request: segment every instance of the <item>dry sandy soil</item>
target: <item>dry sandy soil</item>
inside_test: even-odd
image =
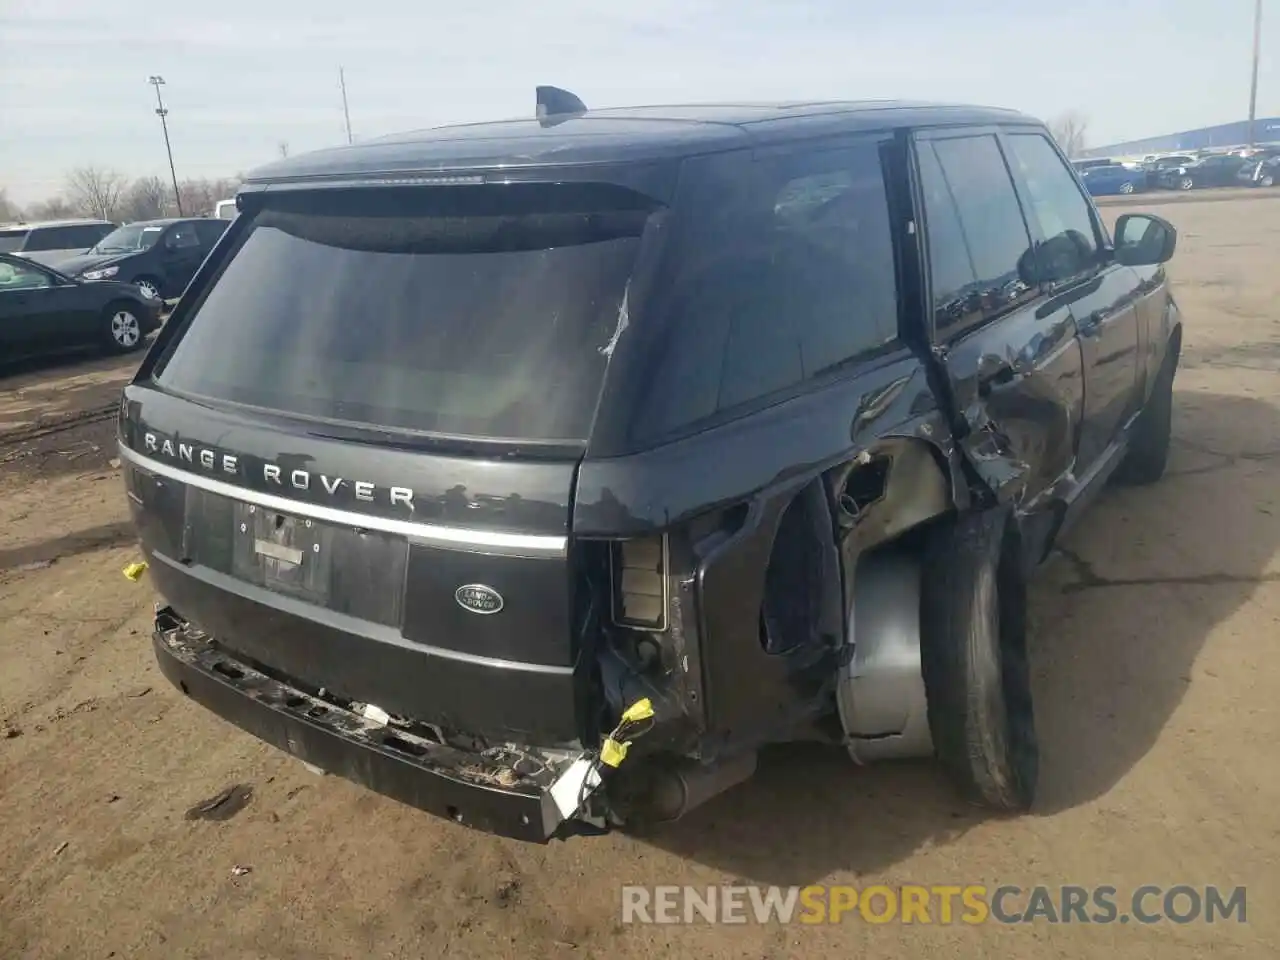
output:
[[[18,958],[655,957],[1129,957],[1280,956],[1280,695],[1280,560],[1280,269],[1280,202],[1260,198],[1160,205],[1182,232],[1172,272],[1188,323],[1184,365],[1177,381],[1174,452],[1169,476],[1153,489],[1109,491],[1045,570],[1032,595],[1033,659],[1044,768],[1042,798],[1031,816],[993,819],[959,802],[927,762],[856,769],[836,750],[787,750],[769,754],[757,778],[651,839],[618,836],[535,847],[484,836],[415,812],[335,778],[320,778],[184,700],[160,678],[149,652],[150,585],[126,581],[120,569],[135,556],[105,418],[130,362],[74,360],[0,371],[0,748],[0,958]],[[975,927],[913,925],[624,927],[620,922],[620,884],[735,883],[1109,884],[1128,892],[1142,884],[1248,885],[1248,924]],[[253,787],[249,805],[223,823],[184,820],[185,810],[233,783]],[[88,410],[91,415],[73,428],[57,420]]]

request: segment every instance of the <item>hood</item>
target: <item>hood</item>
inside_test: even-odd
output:
[[[91,254],[85,253],[78,255],[61,259],[57,262],[49,264],[69,275],[75,276],[92,269],[104,267],[127,260],[133,254]]]

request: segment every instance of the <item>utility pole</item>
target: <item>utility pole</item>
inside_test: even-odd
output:
[[[1248,138],[1251,149],[1255,144],[1255,129],[1256,105],[1260,52],[1260,43],[1262,4],[1262,0],[1255,0],[1251,83],[1248,126]]]
[[[160,88],[165,82],[162,76],[152,75],[147,81],[155,87],[158,106],[155,112],[161,119],[174,193],[175,203],[179,217],[183,216],[183,213],[171,148],[166,119],[168,112],[163,103]]]
[[[339,78],[342,97],[344,116],[347,139],[349,145],[353,143],[345,82],[343,67],[339,66]]]

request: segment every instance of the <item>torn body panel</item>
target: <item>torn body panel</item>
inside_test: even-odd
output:
[[[886,437],[828,478],[838,523],[846,619],[835,698],[849,753],[858,763],[888,757],[928,755],[931,748],[921,667],[919,565],[907,535],[953,511],[952,477],[937,449],[915,438]]]
[[[946,348],[943,362],[965,433],[957,442],[976,474],[983,480],[993,501],[1030,510],[1074,464],[1077,433],[1084,404],[1083,363],[1071,311],[1064,306],[1048,311],[1033,305],[1005,317],[1000,323],[985,325],[959,337]]]

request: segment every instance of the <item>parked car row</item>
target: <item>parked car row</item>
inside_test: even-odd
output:
[[[68,275],[88,281],[121,280],[136,285],[149,298],[172,299],[180,295],[200,264],[227,227],[228,221],[206,218],[157,220],[133,223],[118,228],[79,255],[65,259],[56,264],[57,268]]]
[[[226,228],[228,220],[200,217],[148,220],[120,226],[105,220],[59,221],[11,224],[0,227],[0,253],[12,254],[54,268],[65,274],[87,280],[121,280],[139,286],[147,296],[170,299],[179,295],[201,261]]]
[[[26,225],[26,232],[10,228],[0,233],[0,359],[95,343],[118,353],[138,348],[158,324],[164,301],[179,297],[230,222],[206,217],[137,222],[117,227],[105,221]],[[92,226],[92,244],[69,251],[60,245],[89,234]]]
[[[0,253],[16,254],[41,263],[52,264],[88,249],[116,228],[116,224],[106,220],[59,220],[33,223],[22,222],[0,225]]]
[[[1095,196],[1129,194],[1145,190],[1160,189],[1188,191],[1201,188],[1246,185],[1265,187],[1273,186],[1280,171],[1280,148],[1268,147],[1228,153],[1178,154],[1145,157],[1141,162],[1096,158],[1074,161],[1075,166],[1089,192]]]

